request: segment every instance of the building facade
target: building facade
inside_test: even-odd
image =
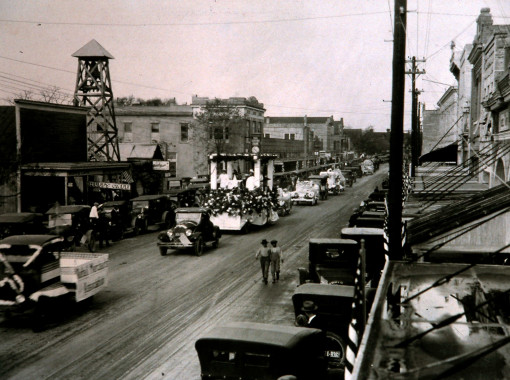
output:
[[[510,40],[509,25],[493,25],[493,20],[489,8],[483,8],[477,20],[477,30],[468,59],[473,66],[470,118],[471,118],[470,135],[472,146],[470,158],[475,163],[471,165],[478,174],[480,181],[489,183],[490,188],[509,180],[510,150],[507,146],[510,139],[509,110],[510,99],[508,85],[508,79],[510,60]]]

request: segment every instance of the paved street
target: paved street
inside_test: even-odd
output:
[[[26,316],[0,320],[0,378],[17,379],[177,379],[200,379],[200,368],[193,342],[212,326],[229,321],[252,321],[288,325],[293,323],[291,296],[298,282],[297,267],[306,265],[309,237],[339,237],[341,227],[345,226],[353,209],[380,183],[387,170],[386,164],[376,174],[360,179],[340,196],[332,196],[315,206],[295,206],[290,216],[282,217],[275,225],[254,231],[247,235],[224,234],[217,250],[207,250],[202,257],[196,257],[189,252],[170,252],[169,256],[161,257],[156,246],[156,232],[123,240],[100,251],[110,253],[110,274],[108,288],[96,295],[90,303],[60,306],[59,312],[45,331],[36,334],[31,331]],[[286,256],[280,283],[266,285],[262,284],[259,264],[253,256],[262,238],[279,240]]]

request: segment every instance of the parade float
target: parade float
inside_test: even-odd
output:
[[[246,232],[250,225],[260,226],[276,222],[278,218],[279,197],[278,192],[273,190],[273,172],[274,168],[273,161],[276,156],[268,154],[213,154],[209,156],[210,166],[210,192],[204,197],[203,206],[211,210],[211,221],[222,230],[240,231]],[[228,185],[224,188],[218,188],[218,177],[217,173],[218,163],[226,162],[226,172],[229,178]],[[256,187],[252,191],[243,187],[244,179],[235,175],[234,170],[238,173],[247,173],[252,169]]]
[[[319,175],[327,177],[328,191],[331,195],[332,194],[336,195],[341,192],[345,190],[346,181],[340,169],[331,169],[331,168],[326,171],[320,172]]]

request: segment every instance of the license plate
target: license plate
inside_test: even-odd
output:
[[[340,358],[340,351],[332,351],[328,350],[327,352],[326,350],[326,357],[335,358]]]

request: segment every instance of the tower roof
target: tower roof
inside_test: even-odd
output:
[[[95,40],[93,39],[90,41],[76,52],[71,56],[80,58],[84,57],[93,58],[91,57],[98,58],[103,58],[114,59],[114,57]]]

